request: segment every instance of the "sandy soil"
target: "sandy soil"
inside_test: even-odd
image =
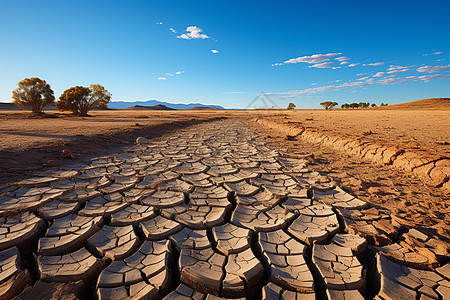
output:
[[[58,116],[58,118],[31,118],[27,112],[9,111],[0,111],[0,184],[8,183],[25,178],[33,176],[33,173],[47,167],[66,167],[94,156],[103,155],[114,152],[123,147],[130,145],[140,136],[155,138],[169,131],[195,124],[220,116],[209,112],[197,111],[174,112],[168,111],[94,111],[89,114],[93,116],[82,118],[53,112],[49,113]],[[62,153],[68,150],[74,154],[65,158]]]
[[[299,122],[304,126],[308,128],[314,128],[324,132],[363,139],[373,143],[388,146],[396,146],[403,149],[435,156],[450,156],[450,110],[362,110],[305,110],[283,111],[284,115],[280,115],[276,118],[282,118],[288,121]],[[263,114],[269,114],[265,112]]]
[[[94,111],[90,112],[91,117],[75,117],[62,113],[50,112],[49,114],[59,118],[29,118],[27,112],[7,111],[0,111],[0,150],[10,150],[19,151],[38,146],[61,141],[66,142],[78,137],[85,136],[90,137],[98,135],[111,135],[121,132],[134,130],[138,127],[153,126],[176,121],[200,120],[211,117],[208,112],[194,111],[183,112],[162,111]]]

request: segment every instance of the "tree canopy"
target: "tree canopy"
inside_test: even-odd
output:
[[[288,110],[292,110],[297,106],[295,104],[291,103],[290,102],[287,108]]]
[[[74,114],[82,116],[87,116],[88,111],[95,108],[106,108],[111,98],[111,94],[102,86],[98,84],[91,84],[90,87],[77,86],[66,89],[60,97],[58,102],[56,102],[58,109],[63,111],[66,110],[72,111]]]
[[[339,104],[336,102],[330,101],[326,101],[319,104],[324,107],[324,108],[328,110],[329,109],[331,109],[337,105]]]
[[[31,78],[26,78],[18,83],[19,88],[14,89],[12,93],[13,103],[20,107],[28,106],[32,110],[33,114],[38,115],[43,114],[43,110],[44,106],[48,104],[52,104],[55,100],[54,93],[49,84],[47,84],[45,80],[41,80],[40,78],[33,77]]]

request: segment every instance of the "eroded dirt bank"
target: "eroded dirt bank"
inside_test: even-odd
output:
[[[336,112],[315,113],[311,117],[305,116],[306,112],[300,113],[290,113],[280,116],[262,115],[254,119],[259,124],[265,126],[285,135],[299,138],[313,144],[321,145],[339,152],[379,165],[392,165],[395,169],[411,172],[425,184],[432,187],[443,187],[443,189],[450,190],[449,130],[450,115],[445,111],[431,112],[436,117],[430,118],[429,112],[413,111],[394,111],[350,112],[340,111]],[[382,121],[389,121],[390,116],[397,118],[388,123],[391,127],[384,125]],[[331,118],[324,119],[327,113]],[[426,116],[419,116],[422,112]],[[315,118],[320,120],[315,123]],[[408,122],[407,118],[412,118]]]

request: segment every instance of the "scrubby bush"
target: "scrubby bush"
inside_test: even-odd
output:
[[[111,98],[111,94],[102,86],[98,84],[91,84],[90,87],[77,86],[66,89],[60,97],[56,104],[59,110],[66,111],[64,110],[72,111],[76,115],[83,116],[87,116],[88,111],[95,108],[106,108]]]
[[[288,110],[292,110],[296,107],[295,104],[291,103],[290,102],[287,108]]]
[[[42,115],[44,106],[53,103],[55,98],[54,93],[49,84],[46,83],[46,81],[35,77],[30,78],[26,78],[18,83],[19,87],[12,92],[13,103],[20,107],[28,106],[32,111],[33,115]]]
[[[368,102],[359,102],[358,104],[360,108],[366,108],[370,106],[370,103]]]
[[[373,104],[372,102],[371,107],[377,107],[377,106],[374,102]]]
[[[337,102],[327,101],[326,101],[319,104],[324,107],[326,110],[331,109],[337,105],[339,104]]]

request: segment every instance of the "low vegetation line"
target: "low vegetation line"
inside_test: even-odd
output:
[[[272,129],[284,135],[288,138],[298,137],[307,142],[326,146],[338,151],[342,152],[379,165],[391,165],[395,168],[404,171],[411,172],[417,176],[422,182],[429,186],[436,187],[442,187],[447,190],[450,190],[450,159],[446,157],[437,158],[427,157],[411,151],[406,151],[396,147],[389,147],[353,138],[345,137],[321,132],[314,129],[306,128],[299,123],[288,121],[283,123],[265,118],[255,118],[254,121],[259,124]]]

